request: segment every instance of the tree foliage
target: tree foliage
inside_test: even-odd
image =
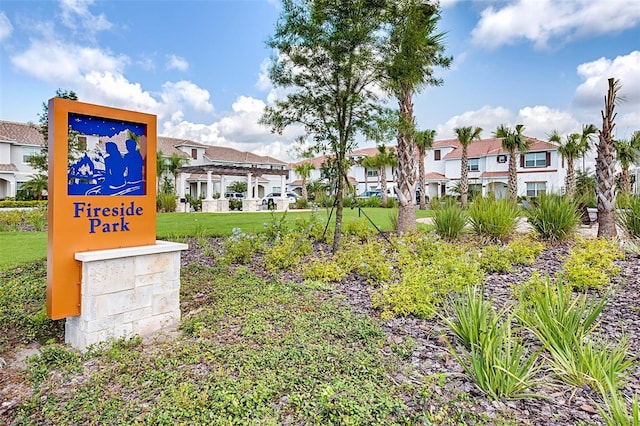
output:
[[[508,186],[507,190],[509,199],[515,203],[517,200],[517,165],[516,152],[524,153],[528,151],[532,141],[523,135],[524,125],[518,124],[512,129],[502,124],[499,125],[494,133],[495,137],[502,139],[502,147],[509,152],[508,179]]]
[[[379,31],[384,2],[379,0],[284,0],[281,13],[273,35],[268,41],[268,45],[276,51],[269,73],[270,81],[277,87],[286,91],[285,97],[266,109],[261,122],[270,126],[272,130],[279,133],[291,125],[301,125],[313,142],[312,151],[334,156],[337,177],[336,198],[336,220],[333,247],[335,252],[340,246],[341,227],[344,191],[348,184],[346,176],[346,154],[355,148],[355,135],[369,125],[371,118],[380,108],[374,85],[379,78],[375,55],[378,50],[380,35]]]

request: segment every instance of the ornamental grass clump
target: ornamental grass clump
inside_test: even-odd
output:
[[[638,393],[635,393],[630,405],[621,392],[610,383],[606,383],[606,385],[600,388],[600,392],[603,398],[604,406],[598,405],[598,409],[605,422],[606,426],[640,426],[640,406]]]
[[[640,239],[640,195],[626,195],[621,203],[620,207],[617,211],[617,218],[618,222],[631,238]]]
[[[580,223],[581,217],[575,202],[568,197],[555,194],[543,194],[536,199],[536,204],[529,209],[525,210],[528,221],[534,229],[543,239],[553,241],[563,240],[572,237],[575,233]]]
[[[548,276],[542,283],[536,279],[532,279],[533,291],[518,293],[522,307],[516,310],[516,317],[519,322],[531,330],[551,356],[550,363],[552,371],[562,382],[578,387],[585,385],[589,386],[595,390],[608,381],[618,388],[622,385],[628,376],[628,371],[634,362],[628,357],[628,343],[626,338],[615,344],[610,344],[600,339],[594,339],[591,335],[597,326],[597,319],[607,302],[607,296],[593,301],[585,294],[574,296],[563,283],[562,275],[553,282]]]
[[[434,211],[434,218],[433,220],[435,232],[440,236],[449,240],[457,240],[463,232],[468,220],[467,212],[462,209],[454,202],[447,202],[440,208]]]
[[[502,240],[514,233],[517,225],[518,207],[508,199],[497,199],[494,197],[479,197],[474,200],[469,209],[469,222],[473,230],[476,234]]]
[[[461,364],[465,372],[475,381],[476,385],[492,399],[519,399],[542,396],[532,393],[532,388],[542,383],[537,377],[542,367],[536,363],[539,351],[531,352],[518,336],[514,335],[512,329],[512,315],[508,314],[508,307],[497,313],[490,302],[485,300],[480,289],[475,286],[469,288],[453,301],[451,310],[452,318],[445,318],[445,322],[463,345],[463,349],[457,350],[453,345],[449,344],[450,351]]]

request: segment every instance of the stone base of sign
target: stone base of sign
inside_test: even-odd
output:
[[[229,211],[229,199],[220,199],[206,200],[206,199],[202,201],[202,212],[225,212]]]
[[[289,210],[289,200],[287,199],[277,199],[276,202],[276,210],[280,211]]]
[[[177,328],[180,320],[180,253],[189,247],[185,244],[157,241],[155,245],[75,253],[75,259],[82,262],[81,302],[81,315],[67,318],[65,326],[65,342],[75,348],[84,350],[91,345],[119,338],[129,338],[135,336],[148,337],[161,330],[171,330]]]
[[[182,213],[187,212],[191,211],[191,207],[190,203],[186,202],[181,202],[179,198],[177,201],[176,208],[176,212]]]

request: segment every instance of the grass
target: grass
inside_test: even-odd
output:
[[[227,213],[165,213],[157,215],[156,236],[160,239],[169,239],[190,236],[231,236],[233,228],[238,228],[247,233],[260,232],[264,231],[264,224],[269,222],[275,217],[283,217],[283,212],[231,212]],[[16,266],[22,263],[46,258],[47,242],[47,232],[0,232],[0,270]],[[383,231],[390,231],[394,228],[390,214],[398,209],[374,208],[361,209]],[[312,213],[308,211],[297,211],[293,210],[286,213],[285,220],[294,221],[299,218],[308,218]],[[358,209],[344,209],[343,223],[347,223],[349,219],[358,217]],[[325,223],[329,214],[327,209],[321,209],[318,213],[321,220]],[[428,217],[432,212],[416,210],[417,217]],[[335,223],[335,211],[332,218]],[[367,221],[367,226],[374,227]]]
[[[171,338],[144,343],[138,337],[92,348],[86,354],[79,354],[57,343],[47,344],[39,354],[27,359],[26,384],[31,384],[31,391],[8,421],[14,424],[221,424],[266,424],[354,425],[359,424],[430,424],[445,413],[452,424],[504,424],[499,419],[491,419],[468,410],[469,398],[442,402],[429,391],[429,383],[416,380],[396,380],[403,375],[411,375],[412,366],[406,359],[414,343],[409,340],[389,349],[385,335],[377,320],[355,312],[329,289],[305,281],[301,283],[254,276],[247,267],[209,267],[193,264],[182,270],[181,307],[183,314],[181,333]],[[40,270],[22,270],[24,283],[32,283],[43,278]],[[430,412],[425,401],[438,406],[438,412]],[[42,301],[43,294],[33,296]]]
[[[17,232],[0,232],[0,270],[16,266],[23,263],[33,261],[39,259],[46,258],[47,242],[47,232]]]

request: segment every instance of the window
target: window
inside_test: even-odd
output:
[[[479,169],[479,159],[477,158],[471,158],[469,159],[468,160],[468,171],[478,171]]]
[[[497,162],[500,163],[506,163],[507,161],[507,156],[505,155],[498,155],[497,158]]]
[[[524,167],[545,167],[548,165],[547,158],[547,152],[536,152],[534,153],[528,153],[524,154]]]
[[[441,150],[437,149],[439,150],[434,150],[434,160],[436,161],[440,161],[441,159]]]
[[[191,150],[191,155],[192,159],[197,159],[197,149],[193,148]]]
[[[281,192],[281,187],[277,186],[273,186],[275,187],[272,187],[272,191],[273,193],[277,193],[280,194]]]
[[[378,175],[379,174],[377,169],[371,170],[367,169],[367,177],[377,177]]]
[[[28,163],[29,158],[40,153],[41,149],[40,148],[32,147],[23,147],[23,163]]]
[[[527,197],[537,197],[545,193],[546,191],[546,182],[527,182],[526,185],[526,189]]]

